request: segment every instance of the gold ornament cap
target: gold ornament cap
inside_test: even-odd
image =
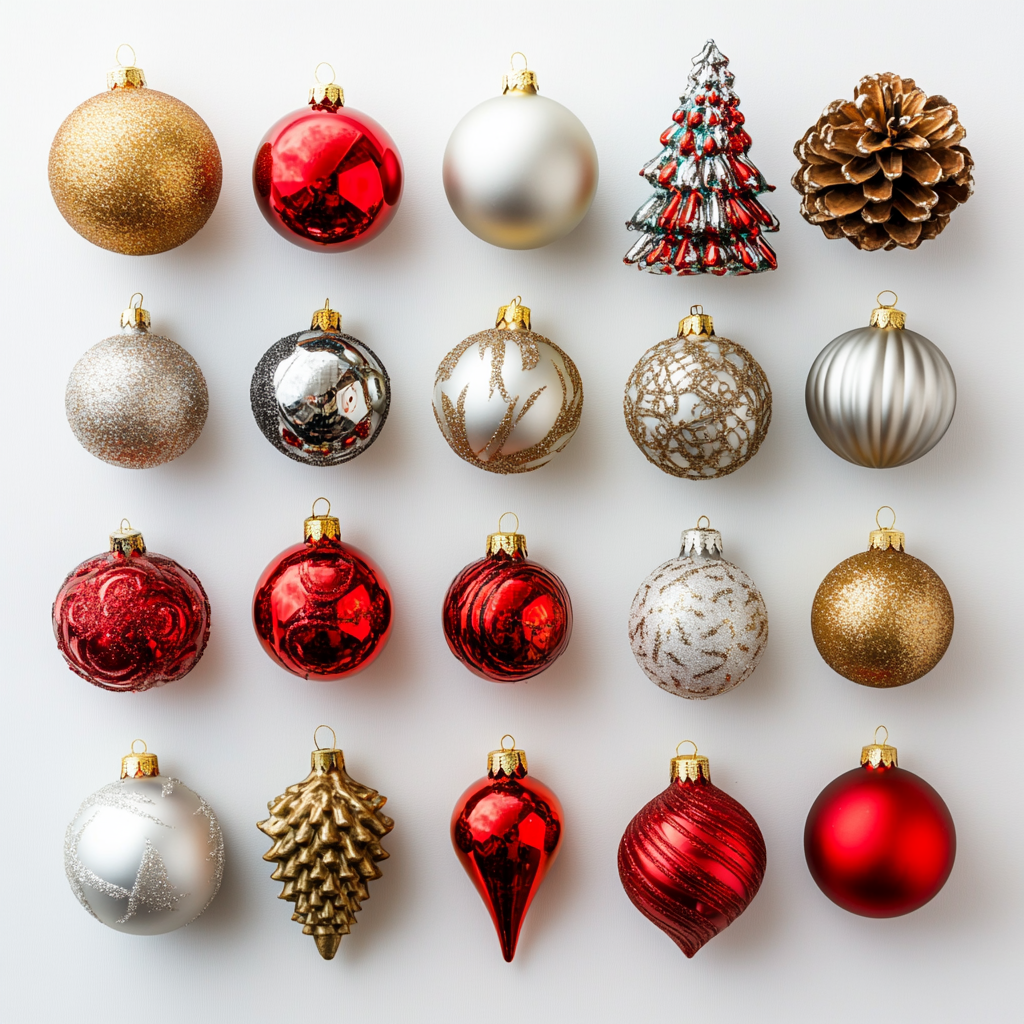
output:
[[[678,326],[677,337],[697,336],[701,335],[712,336],[714,332],[713,317],[704,313],[702,305],[694,303],[690,310],[690,314],[680,320]]]
[[[314,740],[315,748],[311,753],[311,771],[317,774],[324,774],[330,771],[344,769],[345,765],[343,751],[336,746],[336,735],[332,727],[321,723],[314,731]],[[321,728],[325,728],[332,732],[332,746],[328,748],[321,748],[316,738],[317,734]]]
[[[311,329],[318,329],[322,331],[340,331],[341,327],[342,319],[341,313],[330,308],[329,298],[326,299],[323,307],[314,312],[311,322]]]
[[[869,325],[882,329],[903,330],[906,325],[906,313],[894,307],[899,298],[893,290],[886,290],[879,293],[875,300],[880,304],[872,312]],[[888,293],[894,296],[892,303],[881,303],[881,295]]]
[[[862,748],[860,759],[861,766],[867,764],[874,768],[881,766],[890,767],[898,767],[897,750],[894,746],[888,745],[888,730],[883,724],[876,728],[874,736],[874,742]],[[878,731],[884,731],[885,735],[882,743],[878,742]]]
[[[118,66],[107,72],[107,83],[108,89],[113,90],[119,88],[143,88],[147,84],[143,70],[135,65],[136,54],[133,48],[128,44],[121,44],[115,53],[115,58],[118,62]],[[122,65],[119,56],[120,50],[126,48],[131,51],[131,65]]]
[[[126,557],[130,557],[133,553],[144,554],[147,550],[141,532],[132,528],[130,522],[126,519],[122,519],[119,529],[109,535],[109,551],[114,552],[119,552]]]
[[[344,92],[341,86],[335,82],[335,72],[333,66],[326,62],[322,62],[314,69],[314,84],[309,88],[308,103],[316,107],[335,108],[344,106]],[[319,76],[319,72],[321,67],[328,67],[331,72],[331,78],[329,82],[322,82]]]
[[[723,544],[721,535],[719,531],[711,528],[709,518],[701,515],[695,528],[684,530],[682,534],[680,556],[704,555],[714,558],[721,558],[723,551]],[[707,521],[707,527],[700,526],[703,520]]]
[[[696,743],[691,740],[683,740],[676,746],[676,756],[671,759],[670,766],[670,782],[681,778],[696,782],[702,779],[706,782],[710,782],[709,758],[699,755]],[[692,754],[680,754],[679,749],[682,745],[687,743],[693,746]]]
[[[312,505],[311,516],[304,520],[304,541],[318,542],[325,539],[339,541],[341,540],[341,532],[339,519],[330,515],[331,503],[326,497],[318,497]],[[319,516],[315,511],[316,505],[321,499],[327,503],[327,513]]]
[[[876,524],[879,528],[869,533],[869,549],[885,550],[890,548],[905,551],[905,536],[903,532],[894,530],[896,515],[893,509],[888,506],[882,506],[876,513]],[[893,519],[889,527],[881,527],[879,517],[882,511],[887,509],[892,513]]]
[[[521,51],[517,51],[510,56],[510,71],[502,77],[502,95],[510,94],[529,95],[537,94],[538,90],[536,74],[528,69],[526,56]],[[522,68],[517,68],[514,60],[515,56],[522,56],[523,64]]]
[[[496,329],[517,330],[531,330],[531,309],[521,304],[521,296],[516,296],[509,304],[499,307],[495,324]]]
[[[525,752],[515,747],[515,739],[509,733],[501,738],[499,749],[488,752],[487,773],[489,777],[494,777],[500,773],[508,777],[518,774],[521,776],[527,774],[528,768]],[[511,747],[505,747],[505,739],[511,740]]]
[[[122,312],[120,322],[121,328],[129,328],[147,330],[151,327],[151,317],[149,312],[142,307],[143,297],[142,293],[134,293],[129,300],[129,307]],[[137,296],[138,302],[134,303]]]
[[[121,779],[152,777],[159,775],[158,759],[156,754],[149,752],[145,741],[140,739],[134,739],[131,745],[130,752],[121,758]],[[142,751],[135,752],[135,743],[142,743],[143,747]]]
[[[490,556],[503,552],[511,557],[519,553],[523,558],[527,557],[526,535],[518,532],[519,526],[518,516],[513,512],[504,512],[499,519],[498,531],[488,535],[485,554]],[[510,514],[515,520],[515,529],[511,532],[502,531],[501,526],[503,519]]]

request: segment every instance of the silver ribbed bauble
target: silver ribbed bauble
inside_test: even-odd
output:
[[[726,692],[744,681],[755,669],[765,649],[768,636],[768,619],[764,601],[752,580],[740,568],[722,558],[722,540],[719,531],[701,527],[684,531],[680,556],[657,567],[640,586],[631,606],[629,625],[630,642],[636,660],[648,677],[665,691],[687,698],[705,699]]]
[[[313,466],[331,466],[347,462],[362,453],[376,440],[389,412],[390,384],[387,371],[374,352],[357,339],[341,332],[341,315],[330,308],[328,299],[324,307],[314,313],[310,329],[283,338],[268,349],[255,368],[250,387],[251,407],[258,426],[273,446],[290,458]]]
[[[74,366],[66,387],[65,406],[68,421],[79,442],[92,454],[109,463],[131,469],[151,468],[179,457],[199,438],[208,414],[208,393],[204,377],[194,358],[173,340],[149,333],[150,315],[141,305],[128,307],[120,319],[125,332],[106,339],[89,349]]]
[[[505,76],[502,95],[478,105],[459,122],[448,141],[443,164],[443,181],[449,204],[464,226],[486,242],[509,249],[529,249],[544,246],[568,234],[584,219],[593,199],[598,181],[598,161],[593,141],[581,121],[564,106],[537,93],[536,76],[525,68]]]
[[[556,344],[530,330],[530,309],[520,304],[519,297],[499,309],[496,327],[471,335],[450,351],[437,369],[433,397],[435,418],[448,444],[459,456],[479,468],[502,474],[526,472],[543,466],[569,443],[579,424],[583,401],[582,383],[576,365]]]
[[[905,314],[889,305],[879,305],[872,313],[870,325],[838,336],[821,351],[811,368],[806,382],[805,399],[809,420],[822,441],[838,455],[855,464],[871,468],[888,468],[904,465],[923,456],[941,440],[953,418],[956,402],[956,384],[952,368],[943,353],[926,337],[905,329]]]
[[[224,849],[221,827],[212,809],[201,797],[175,778],[160,777],[156,756],[145,751],[124,756],[120,781],[105,786],[84,801],[65,833],[64,852],[67,879],[82,906],[102,923],[118,931],[139,935],[157,935],[185,926],[200,915],[218,893],[223,873]]]

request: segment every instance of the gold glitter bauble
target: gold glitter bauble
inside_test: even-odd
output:
[[[189,106],[172,96],[143,86],[115,88],[85,101],[66,118],[54,138],[49,157],[49,180],[53,198],[66,221],[84,238],[105,249],[129,255],[149,255],[172,249],[188,240],[207,222],[218,200],[223,173],[219,149],[207,125]]]
[[[928,673],[943,656],[951,640],[954,622],[953,606],[948,591],[939,576],[926,563],[894,547],[873,548],[840,562],[823,580],[813,602],[811,620],[813,639],[822,658],[838,673],[859,684],[881,688],[905,685]]]

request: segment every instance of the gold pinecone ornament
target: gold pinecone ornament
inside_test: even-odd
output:
[[[793,149],[801,164],[791,183],[803,196],[800,213],[811,223],[819,225],[828,239],[846,238],[862,250],[916,248],[923,241],[936,237],[948,224],[951,213],[971,196],[973,159],[966,147],[959,145],[966,133],[958,118],[957,108],[941,95],[928,96],[910,79],[888,73],[865,76],[855,88],[853,101],[834,100]]]
[[[278,863],[271,878],[285,882],[279,898],[296,904],[292,919],[303,925],[303,933],[313,936],[323,959],[333,959],[343,935],[349,932],[363,901],[369,898],[368,881],[382,876],[375,863],[390,856],[381,848],[379,840],[394,828],[394,821],[380,812],[387,799],[351,778],[345,770],[343,751],[334,747],[322,749],[318,747],[311,754],[311,772],[303,782],[290,786],[285,793],[268,803],[269,817],[256,826],[275,841],[263,859]]]

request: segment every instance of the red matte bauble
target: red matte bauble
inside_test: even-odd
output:
[[[253,601],[253,621],[256,632],[266,652],[286,670],[308,679],[331,680],[349,676],[369,666],[382,651],[390,635],[392,623],[392,600],[389,586],[379,567],[358,549],[337,539],[322,537],[291,546],[268,565],[257,584]]]
[[[568,644],[572,627],[571,602],[566,588],[556,575],[518,551],[511,554],[500,550],[466,566],[455,578],[444,599],[443,622],[445,636],[452,653],[478,676],[497,682],[515,682],[528,679],[545,670],[562,654]]]
[[[314,251],[327,252],[351,250],[377,237],[394,217],[403,191],[403,165],[392,138],[375,120],[356,110],[327,102],[300,109],[282,118],[267,132],[259,146],[253,168],[253,183],[256,200],[265,218],[277,232],[295,244]]]
[[[523,920],[536,893],[559,851],[562,835],[563,812],[559,800],[551,790],[526,774],[525,764],[508,775],[500,769],[477,781],[462,794],[454,810],[451,822],[452,842],[460,861],[476,887],[489,911],[497,933],[505,962],[511,962],[514,957]]]
[[[210,629],[210,605],[199,578],[171,558],[153,552],[113,550],[85,560],[66,577],[52,608],[53,627],[59,648],[70,668],[88,681],[107,690],[139,692],[183,677],[194,667],[204,652]]]
[[[915,911],[934,897],[944,885],[952,869],[956,847],[955,827],[950,812],[939,794],[919,776],[895,766],[864,764],[836,778],[821,792],[809,811],[804,834],[805,855],[812,877],[824,894],[844,910],[868,917],[894,917]]]
[[[762,833],[750,813],[737,801],[711,783],[704,773],[695,778],[679,776],[631,820],[622,837],[618,853],[619,876],[626,894],[637,909],[669,936],[689,958],[746,910],[761,885],[766,866],[766,850]]]

